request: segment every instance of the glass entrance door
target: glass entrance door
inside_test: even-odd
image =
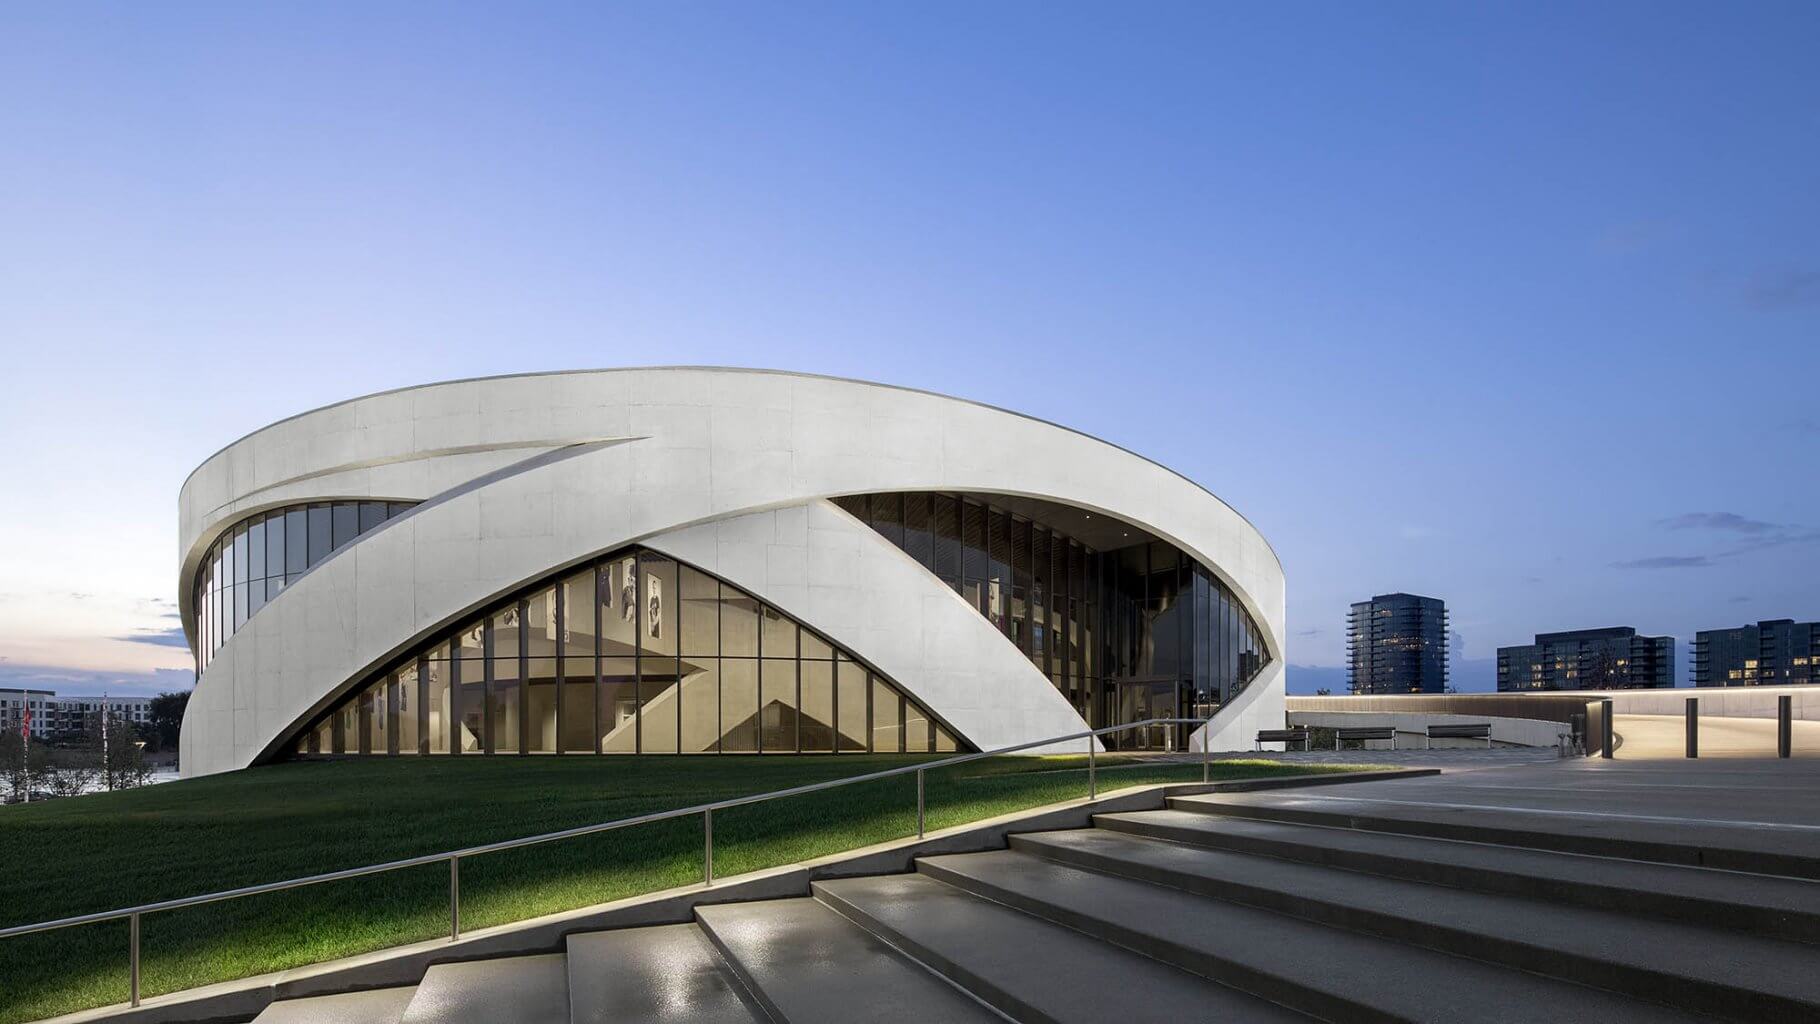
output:
[[[1178,717],[1177,704],[1178,683],[1173,680],[1120,683],[1117,689],[1118,698],[1117,723],[1132,723],[1150,719]],[[1116,734],[1108,745],[1117,749],[1171,751],[1177,749],[1177,726],[1155,725]]]

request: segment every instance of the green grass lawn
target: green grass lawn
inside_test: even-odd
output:
[[[289,763],[119,793],[0,808],[0,928],[313,874],[859,774],[918,760],[883,755],[844,757],[688,757],[369,760]],[[153,915],[142,919],[143,989],[148,996],[447,934],[447,869],[441,864]],[[463,929],[484,927],[699,881],[702,873],[699,818],[664,822],[462,861]],[[715,869],[719,878],[906,836],[914,831],[914,775],[715,813]],[[127,999],[127,927],[123,920],[0,941],[0,1024],[24,1021]],[[929,830],[1086,795],[1084,757],[989,759],[930,772],[926,783]],[[1101,791],[1129,785],[1200,780],[1200,765],[1124,764],[1102,757]],[[1341,770],[1346,766],[1224,761],[1213,764],[1216,780]]]

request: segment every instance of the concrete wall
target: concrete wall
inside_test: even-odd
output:
[[[1560,722],[1501,717],[1410,712],[1406,713],[1362,713],[1289,711],[1289,724],[1325,728],[1354,728],[1391,726],[1399,732],[1398,747],[1422,747],[1428,725],[1469,724],[1491,724],[1493,745],[1557,747],[1560,733],[1569,730]],[[1432,747],[1484,747],[1484,741],[1473,739],[1434,739]],[[1389,748],[1389,742],[1367,744]]]
[[[1267,664],[1242,692],[1218,712],[1208,724],[1195,730],[1190,738],[1188,749],[1192,751],[1234,752],[1253,750],[1258,731],[1283,728],[1286,718],[1285,703],[1284,664],[1281,660]]]
[[[1299,712],[1358,712],[1462,715],[1481,720],[1487,716],[1530,719],[1566,723],[1587,713],[1587,702],[1596,698],[1590,695],[1474,693],[1470,694],[1424,694],[1309,696],[1299,695],[1286,698],[1287,711],[1292,714]]]
[[[183,765],[189,775],[244,767],[285,747],[308,718],[330,706],[364,676],[507,591],[626,544],[658,541],[706,551],[688,529],[769,512],[825,526],[825,543],[716,542],[712,569],[763,594],[877,665],[976,745],[1054,735],[1052,709],[1023,700],[1030,667],[995,669],[980,690],[1018,695],[1009,709],[960,693],[962,671],[943,661],[980,651],[931,641],[951,618],[930,609],[928,585],[882,551],[839,554],[841,544],[858,542],[819,501],[833,495],[894,490],[953,490],[1026,496],[1068,504],[1129,522],[1181,548],[1219,575],[1258,624],[1271,664],[1212,724],[1214,747],[1243,750],[1259,723],[1282,720],[1284,579],[1273,551],[1249,523],[1199,485],[1122,449],[1062,427],[967,401],[874,384],[764,371],[669,368],[530,375],[429,385],[357,399],[281,421],[234,443],[198,467],[180,493],[179,592],[185,629],[195,636],[191,591],[198,560],[219,532],[253,511],[301,500],[368,496],[426,502],[333,554],[271,601],[226,642],[199,681],[182,730]],[[814,582],[832,596],[840,581],[820,574],[860,563],[900,586],[864,606],[816,605]],[[887,640],[889,619],[923,605],[925,631],[917,644]],[[805,613],[791,605],[794,586],[807,601]]]

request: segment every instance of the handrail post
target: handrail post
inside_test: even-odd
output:
[[[713,860],[712,815],[712,808],[706,808],[703,813],[704,837],[704,886],[710,886],[714,883]]]
[[[130,1005],[137,1008],[140,1004],[141,996],[140,913],[132,913],[129,918],[130,974]]]
[[[1688,697],[1685,701],[1685,757],[1690,758],[1698,758],[1698,698]]]
[[[449,879],[450,942],[457,941],[460,936],[459,883],[459,857],[450,857],[449,863],[450,872]]]
[[[1089,799],[1097,799],[1096,764],[1096,737],[1088,736],[1088,748]]]
[[[925,771],[920,767],[916,773],[917,807],[917,835],[920,840],[925,837]]]

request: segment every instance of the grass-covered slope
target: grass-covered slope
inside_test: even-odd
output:
[[[398,759],[283,764],[137,790],[0,809],[0,928],[364,865],[863,773],[916,760],[904,757],[903,756]],[[435,865],[148,916],[142,923],[143,991],[147,996],[447,934],[447,870]],[[462,925],[473,929],[698,881],[702,872],[700,819],[667,822],[463,860]],[[892,839],[914,832],[914,775],[716,813],[716,872],[719,878]],[[24,1021],[126,999],[127,926],[116,922],[0,941],[0,1024]],[[996,758],[930,772],[927,825],[931,830],[1086,794],[1085,758]],[[1117,767],[1102,758],[1101,788],[1200,779],[1198,765],[1132,764]],[[1227,779],[1341,768],[1216,761],[1215,777]]]

